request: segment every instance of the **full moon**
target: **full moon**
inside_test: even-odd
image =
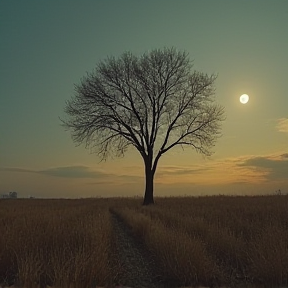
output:
[[[244,94],[240,96],[240,101],[242,104],[246,104],[249,100],[249,96],[246,94]]]

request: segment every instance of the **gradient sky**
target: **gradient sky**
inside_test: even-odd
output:
[[[180,50],[186,50],[194,61],[194,69],[207,73],[217,73],[216,88],[217,102],[225,107],[226,120],[223,124],[222,136],[214,148],[215,153],[207,160],[188,147],[184,151],[180,148],[169,151],[160,160],[155,179],[155,196],[229,194],[270,194],[279,189],[284,193],[288,193],[288,94],[287,90],[288,60],[288,0],[228,0],[206,0],[190,1],[152,0],[138,1],[134,0],[110,1],[79,0],[19,1],[9,0],[0,2],[0,74],[0,194],[16,190],[20,197],[34,196],[39,197],[79,197],[144,195],[144,171],[142,159],[136,151],[130,150],[124,158],[99,163],[100,159],[82,146],[75,147],[69,133],[61,127],[59,117],[64,117],[65,102],[74,94],[74,85],[101,60],[111,55],[118,56],[127,50],[138,55],[155,48],[174,47]],[[239,96],[245,92],[251,97],[247,105],[239,103]]]

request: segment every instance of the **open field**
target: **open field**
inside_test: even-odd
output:
[[[187,286],[226,287],[282,287],[288,285],[288,195],[273,196],[233,197],[224,196],[168,198],[156,198],[156,206],[141,206],[141,199],[134,198],[88,199],[70,200],[10,199],[0,200],[0,286],[16,284],[21,287],[45,287],[49,286],[66,288],[97,287],[114,287],[121,284],[133,287],[140,287],[148,283],[150,287],[175,287]]]

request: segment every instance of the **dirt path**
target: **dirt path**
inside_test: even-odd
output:
[[[155,263],[152,257],[147,250],[143,244],[133,236],[131,231],[129,227],[115,214],[111,212],[112,221],[116,239],[115,238],[116,248],[115,246],[121,265],[123,269],[122,282],[124,282],[120,284],[135,288],[154,288],[167,287],[167,283],[165,284],[160,282],[159,276],[157,276],[157,268]]]

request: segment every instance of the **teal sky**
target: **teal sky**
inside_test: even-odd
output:
[[[288,64],[288,0],[229,0],[173,1],[169,0],[123,1],[54,0],[20,1],[9,0],[0,2],[0,154],[0,194],[16,190],[20,196],[58,197],[124,196],[142,195],[144,190],[143,167],[140,155],[131,149],[124,158],[101,163],[95,154],[91,154],[82,146],[76,148],[69,134],[60,125],[59,117],[63,117],[65,103],[74,93],[74,85],[101,60],[112,55],[117,56],[126,51],[139,55],[152,49],[172,46],[188,52],[194,63],[194,69],[210,74],[217,73],[216,90],[217,101],[226,108],[226,120],[223,126],[223,137],[216,143],[214,156],[206,160],[190,148],[172,150],[160,160],[155,181],[155,195],[246,194],[267,194],[279,189],[288,194],[288,97],[287,86]],[[244,92],[250,96],[250,100],[246,105],[240,104],[239,98]]]

